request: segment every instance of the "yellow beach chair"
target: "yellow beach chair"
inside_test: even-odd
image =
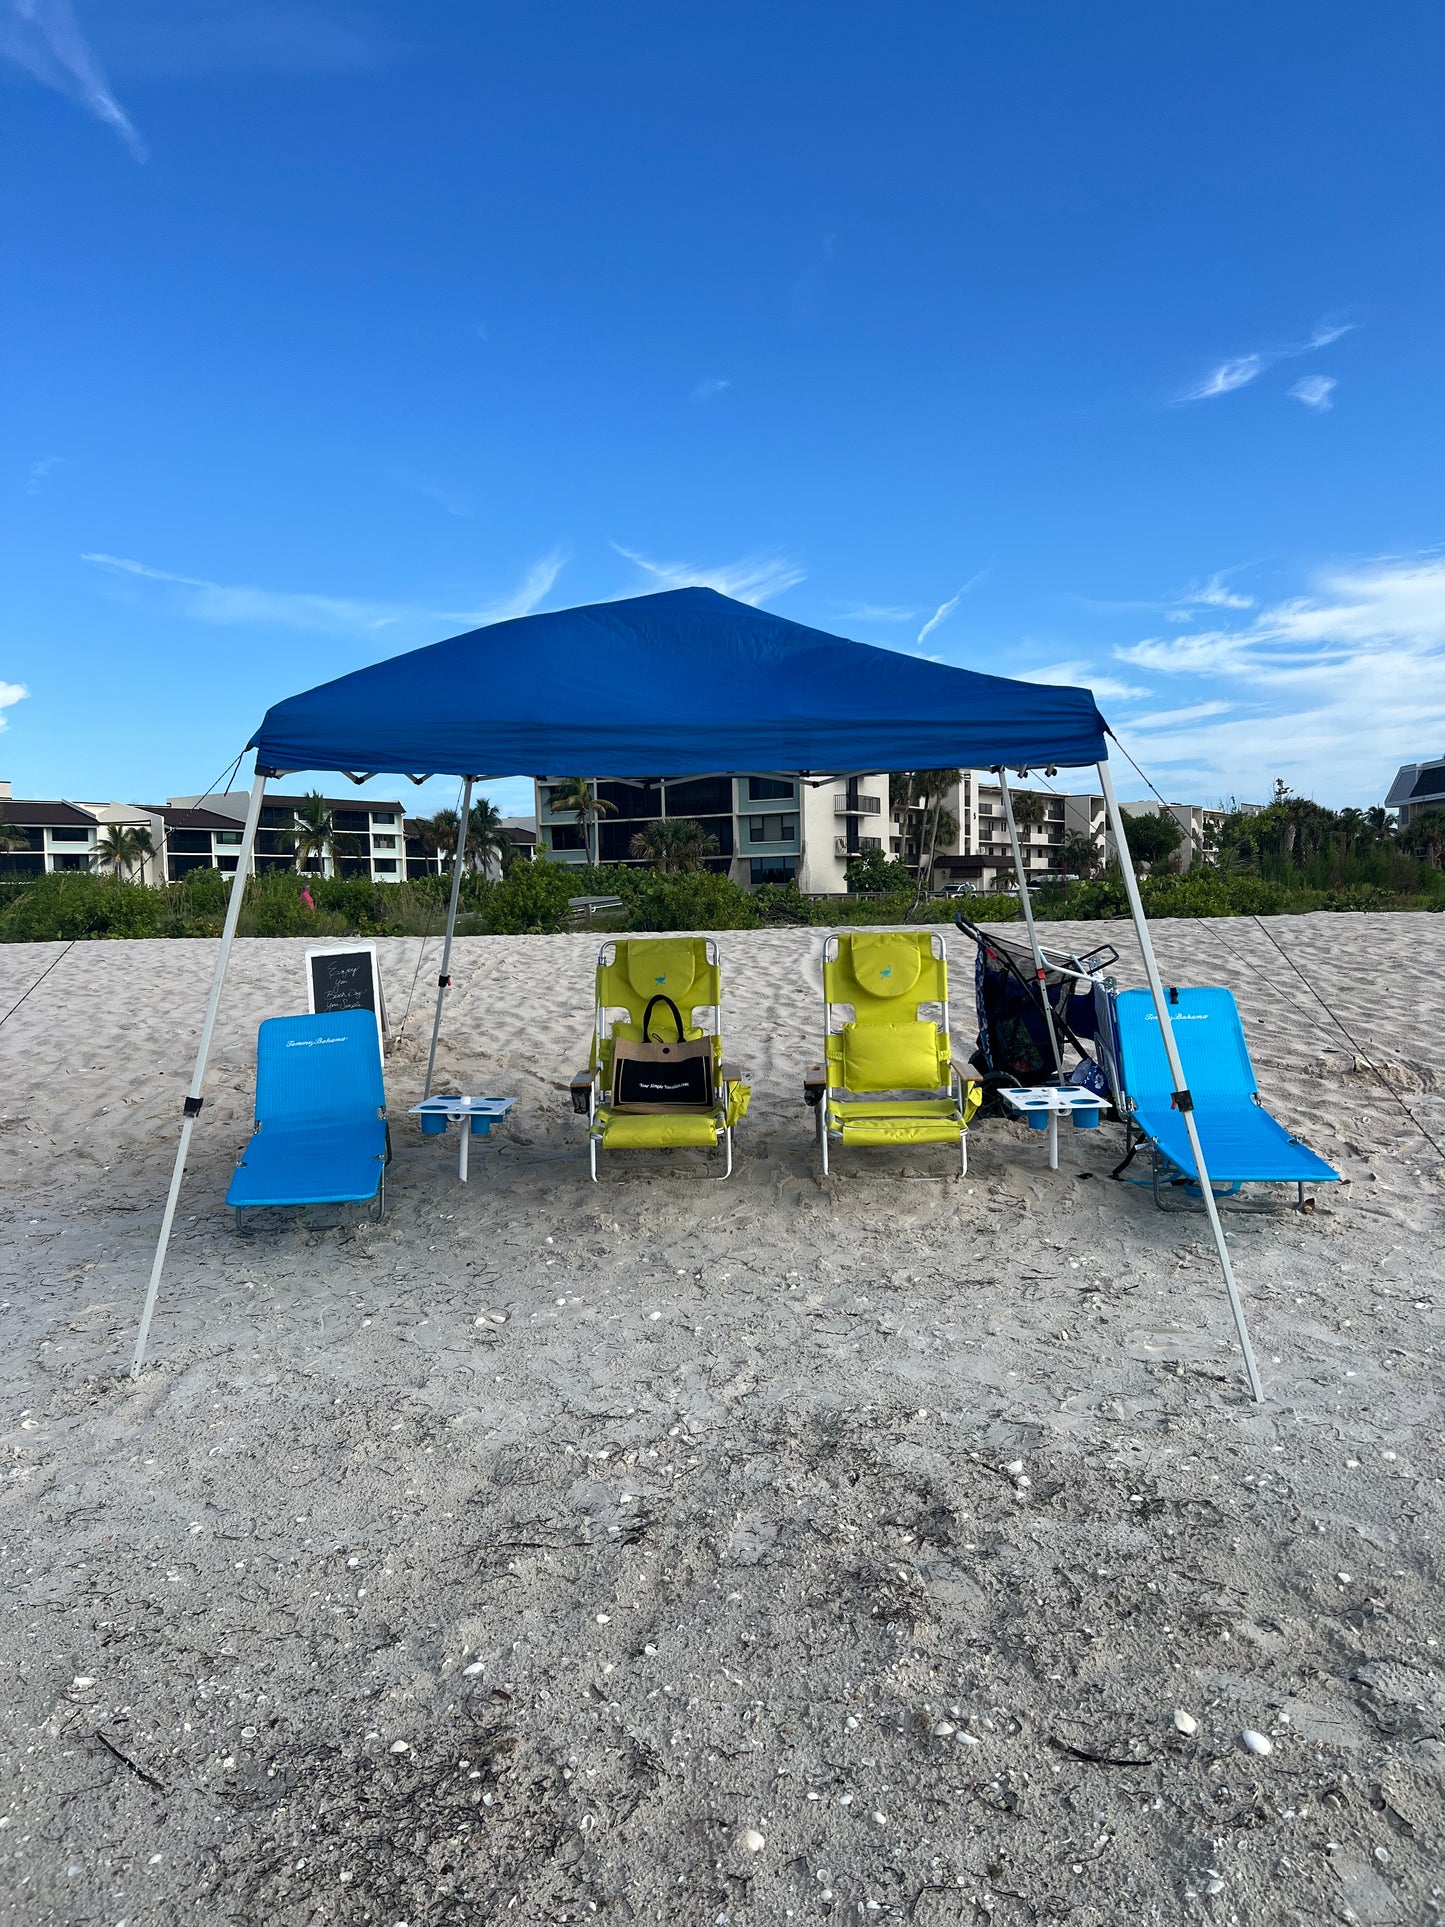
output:
[[[966,1130],[983,1096],[976,1080],[963,1077],[950,1056],[946,950],[941,935],[928,931],[846,933],[827,939],[823,957],[825,1060],[806,1080],[805,1095],[816,1108],[823,1176],[829,1173],[829,1144],[907,1147],[932,1144],[958,1144],[961,1177],[967,1170]]]
[[[598,1180],[598,1149],[724,1148],[724,1179],[731,1175],[733,1160],[732,1130],[746,1112],[751,1090],[722,1061],[720,958],[712,939],[680,936],[664,938],[619,938],[604,945],[598,957],[594,1030],[589,1068],[570,1080],[574,1109],[588,1116],[591,1177]],[[715,1102],[711,1110],[627,1112],[611,1108],[614,1045],[621,1038],[641,1040],[646,1007],[655,997],[669,998],[679,1011],[687,1039],[711,1038]],[[653,1033],[666,1039],[675,1033],[669,1013]]]

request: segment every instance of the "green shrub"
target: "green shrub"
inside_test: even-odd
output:
[[[670,875],[640,870],[637,874],[645,880],[630,890],[627,928],[637,931],[706,930],[759,928],[764,920],[750,894],[724,876],[708,871]]]

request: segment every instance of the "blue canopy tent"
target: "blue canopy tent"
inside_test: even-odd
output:
[[[594,774],[620,778],[784,771],[815,779],[892,768],[985,767],[998,770],[1024,914],[1036,963],[1043,971],[1005,769],[1097,766],[1185,1116],[1253,1390],[1262,1394],[1194,1124],[1109,772],[1106,725],[1088,691],[979,674],[835,637],[699,587],[500,622],[357,670],[272,706],[249,743],[257,765],[236,876],[247,875],[266,781],[289,770],[339,770],[359,782],[376,773],[455,774],[466,783],[432,1043],[433,1058],[447,981],[472,783],[486,776]],[[206,1061],[243,891],[232,890],[135,1358],[140,1369],[194,1121],[200,1111]]]

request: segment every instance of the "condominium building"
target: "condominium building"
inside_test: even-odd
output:
[[[540,779],[536,786],[539,853],[565,863],[585,865],[594,853],[600,863],[646,864],[647,859],[633,855],[632,840],[648,823],[666,819],[694,821],[716,842],[716,853],[706,859],[707,866],[744,886],[793,882],[807,894],[840,894],[846,891],[846,868],[850,857],[883,848],[888,818],[888,777],[883,775],[810,779],[782,773],[654,779],[595,779],[594,788],[605,811],[594,825],[579,824],[575,812],[552,806],[557,779]]]
[[[393,801],[324,798],[341,851],[339,857],[312,858],[309,867],[320,874],[367,877],[376,882],[397,882],[432,867],[418,846],[417,870],[412,873],[402,803]],[[234,791],[208,797],[172,797],[155,811],[164,818],[169,881],[203,866],[234,872],[250,793]],[[296,869],[295,834],[299,812],[310,800],[305,797],[268,793],[262,803],[252,867],[253,873]]]
[[[967,885],[982,891],[1015,889],[1016,883],[1001,789],[995,772],[969,770],[945,793],[944,815],[957,825],[956,833],[939,839],[933,867],[934,886]],[[1069,875],[1065,841],[1084,837],[1094,844],[1101,863],[1115,855],[1102,792],[1066,792],[1019,777],[1010,785],[1020,844],[1030,885]],[[1167,810],[1184,832],[1176,867],[1186,871],[1195,860],[1210,860],[1226,812],[1191,804],[1161,804],[1155,799],[1121,803],[1124,816],[1154,814]],[[920,859],[920,842],[927,846],[930,821],[924,811],[893,808],[890,851],[914,868]]]
[[[1431,809],[1445,809],[1445,755],[1437,758],[1400,767],[1385,799],[1385,807],[1398,811],[1398,825],[1402,830],[1408,827],[1412,819]]]
[[[91,871],[104,864],[98,848],[109,826],[119,824],[147,832],[154,850],[159,846],[159,822],[146,807],[119,803],[101,803],[13,798],[9,781],[0,781],[0,825],[10,833],[0,840],[0,877]],[[157,881],[157,860],[154,854],[142,859],[129,873],[134,881]]]

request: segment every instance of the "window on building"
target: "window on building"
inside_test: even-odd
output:
[[[378,875],[395,875],[398,868],[397,858],[376,858],[373,863],[373,870]]]
[[[397,820],[394,812],[384,812],[372,811],[371,816],[371,822],[373,826],[393,826]]]
[[[370,812],[363,810],[336,809],[332,811],[332,821],[334,829],[339,832],[367,832],[370,828]]]
[[[704,777],[679,781],[669,780],[666,784],[666,813],[670,816],[694,818],[708,815],[731,814],[733,803],[732,777]]]
[[[168,866],[170,881],[176,881],[197,869],[206,869],[211,867],[209,857],[171,855]],[[236,867],[237,859],[233,858],[228,860],[233,871]]]
[[[782,800],[792,800],[796,794],[796,785],[792,781],[770,777],[752,776],[747,779],[747,796],[749,801]]]
[[[623,823],[634,823],[655,820],[662,815],[662,788],[660,783],[643,781],[623,782],[601,782],[596,786],[599,800],[613,805],[613,814],[616,820]]]
[[[585,851],[588,847],[587,837],[582,827],[578,825],[556,824],[549,827],[547,833],[550,838],[550,846],[555,851]]]
[[[784,883],[796,876],[797,859],[793,857],[775,856],[750,858],[750,880],[755,885],[765,883]]]
[[[50,831],[50,839],[52,843],[89,843],[92,833],[89,828],[52,827]]]
[[[396,837],[388,835],[377,835],[372,838],[373,849],[377,851],[396,849]],[[375,867],[382,868],[382,864],[378,861]]]
[[[215,844],[223,846],[239,846],[243,839],[243,832],[239,830],[231,831],[227,830],[213,832]]]
[[[797,842],[798,820],[796,816],[774,815],[758,815],[749,818],[749,839],[754,842]]]
[[[171,854],[202,854],[208,858],[211,853],[211,831],[171,830],[166,838]]]
[[[83,871],[89,868],[88,857],[78,854],[58,853],[52,857],[52,868],[57,871]]]

